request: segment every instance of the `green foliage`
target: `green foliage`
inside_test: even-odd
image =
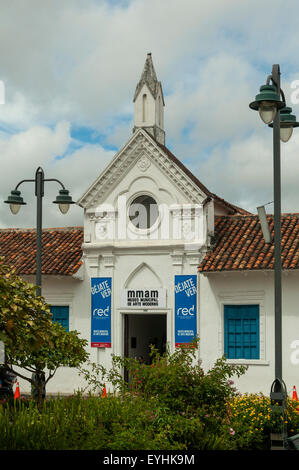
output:
[[[228,414],[224,420],[214,414],[203,415],[201,409],[197,413],[173,412],[155,397],[145,399],[139,395],[135,396],[130,393],[124,396],[114,396],[109,393],[107,399],[93,396],[84,397],[79,393],[71,397],[45,400],[40,410],[34,401],[25,399],[0,403],[0,450],[166,450],[267,450],[270,446],[271,414],[268,397],[260,395],[235,396],[227,407]],[[296,410],[298,403],[288,400],[288,434],[293,435],[299,433],[299,416]]]
[[[283,423],[280,415],[271,409],[269,397],[261,395],[239,395],[233,387],[232,376],[239,376],[245,372],[246,367],[229,365],[224,358],[219,359],[211,370],[205,373],[196,361],[196,353],[197,341],[192,348],[177,349],[172,356],[168,351],[162,356],[152,348],[152,365],[146,365],[134,360],[114,356],[111,370],[106,370],[102,365],[90,364],[90,368],[80,369],[92,390],[100,393],[104,383],[114,384],[115,394],[108,393],[108,397],[93,396],[83,397],[81,393],[71,397],[46,400],[39,408],[33,400],[20,400],[0,404],[0,449],[39,450],[185,450],[266,450],[270,448],[270,432],[280,432],[282,424],[287,426],[289,436],[299,433],[299,414],[297,409],[299,403],[289,400]],[[128,384],[124,382],[122,374],[124,366],[128,370],[130,379]]]
[[[179,349],[172,355],[168,352],[161,357],[156,350],[152,349],[152,364],[147,366],[136,361],[114,356],[112,368],[108,371],[101,366],[93,364],[91,368],[81,370],[91,388],[101,389],[105,381],[114,384],[117,394],[102,398],[90,396],[86,399],[79,395],[67,399],[47,400],[38,409],[33,402],[17,402],[2,405],[0,412],[0,449],[67,449],[156,450],[231,449],[230,424],[225,402],[236,394],[228,380],[231,375],[244,373],[244,368],[228,366],[224,359],[219,360],[213,369],[206,374],[195,361],[196,342],[192,348]],[[125,384],[121,373],[124,366],[129,370],[130,384]]]
[[[30,376],[17,372],[19,376],[33,383],[31,373],[37,373],[47,368],[49,373],[46,382],[53,377],[58,367],[62,366],[77,367],[88,359],[88,354],[84,349],[87,344],[86,340],[80,338],[77,331],[66,332],[64,328],[57,323],[53,323],[49,305],[45,301],[43,297],[37,296],[35,286],[24,281],[16,275],[14,270],[3,264],[0,258],[0,339],[5,343],[6,365],[13,371],[16,366],[29,372]],[[41,384],[37,381],[33,384],[41,391]]]
[[[181,446],[186,449],[227,449],[231,448],[230,422],[227,408],[227,402],[237,395],[232,385],[231,377],[245,373],[247,367],[236,365],[229,365],[224,358],[219,359],[211,370],[205,373],[196,360],[197,340],[189,348],[179,348],[171,355],[168,349],[164,355],[160,355],[156,349],[152,348],[151,354],[152,364],[147,365],[136,360],[117,356],[113,356],[111,369],[107,370],[102,365],[90,364],[89,369],[80,369],[92,391],[99,391],[105,383],[111,383],[124,403],[128,400],[141,400],[144,404],[142,409],[147,409],[148,403],[152,404],[149,411],[152,422],[157,424],[157,429],[172,449]],[[125,367],[129,374],[129,383],[124,382],[122,372]]]
[[[206,373],[196,361],[196,352],[198,345],[198,339],[190,347],[178,348],[171,355],[168,349],[164,355],[160,355],[157,349],[152,346],[151,353],[152,365],[144,364],[135,359],[113,356],[111,370],[106,370],[102,365],[91,364],[90,370],[80,370],[90,386],[95,390],[102,387],[104,383],[110,382],[119,393],[125,394],[129,392],[139,395],[146,399],[154,396],[166,407],[173,412],[194,412],[200,409],[209,410],[222,415],[226,415],[226,402],[235,395],[235,391],[232,387],[230,379],[233,375],[239,376],[245,373],[247,366],[233,365],[228,365],[224,357],[219,359],[211,370]],[[124,383],[122,372],[125,367],[129,373],[129,384]]]
[[[15,270],[11,270],[8,266],[2,264],[0,258],[0,337],[5,342],[6,349],[9,354],[21,358],[24,354],[24,350],[28,354],[36,352],[42,345],[47,343],[48,339],[48,331],[52,322],[52,317],[48,305],[44,303],[43,298],[36,296],[35,287],[31,284],[27,283],[15,274]]]
[[[146,403],[139,399],[128,399],[124,401],[119,397],[111,397],[103,399],[92,397],[84,398],[79,395],[73,397],[45,400],[40,411],[34,401],[20,402],[18,407],[15,402],[8,406],[0,405],[0,450],[106,450],[113,449],[126,450],[181,449],[185,447],[178,442],[174,447],[158,427],[155,419],[151,416],[153,403]]]

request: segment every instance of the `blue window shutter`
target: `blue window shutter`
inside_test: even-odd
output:
[[[50,310],[53,315],[53,322],[57,322],[61,324],[66,330],[67,331],[69,331],[69,306],[52,306],[51,305]]]
[[[232,359],[259,359],[260,355],[259,338],[259,305],[224,305],[224,352],[227,358]]]

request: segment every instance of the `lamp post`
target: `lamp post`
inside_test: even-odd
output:
[[[294,128],[299,126],[294,115],[291,115],[292,109],[286,106],[284,93],[280,87],[280,68],[278,64],[272,66],[272,74],[268,76],[266,84],[260,87],[260,93],[256,96],[256,100],[248,105],[252,110],[258,110],[262,120],[271,127],[273,128],[273,174],[274,196],[274,257],[275,261],[274,270],[274,293],[275,315],[274,321],[275,325],[275,379],[271,387],[270,396],[272,404],[278,404],[282,413],[285,409],[287,396],[286,387],[282,379],[282,299],[281,276],[282,269],[281,256],[281,173],[280,150],[280,141],[287,142],[290,138]]]
[[[35,174],[35,179],[26,179],[19,182],[15,188],[4,202],[10,204],[10,209],[13,214],[17,214],[19,211],[21,206],[26,204],[21,196],[21,193],[18,189],[21,184],[27,182],[31,182],[35,183],[35,193],[37,204],[36,242],[36,283],[37,287],[36,291],[37,295],[41,296],[42,274],[42,199],[44,195],[44,183],[55,181],[63,188],[58,191],[60,192],[53,203],[58,204],[61,212],[64,214],[68,211],[69,205],[75,203],[69,195],[69,191],[65,189],[64,185],[57,179],[45,179],[43,168],[38,167]]]

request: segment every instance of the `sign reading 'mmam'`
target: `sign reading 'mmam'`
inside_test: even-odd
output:
[[[142,307],[147,308],[166,308],[166,288],[146,288],[144,289],[123,289],[121,292],[121,307],[128,308],[138,308]]]

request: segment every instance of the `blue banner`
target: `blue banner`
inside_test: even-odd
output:
[[[111,277],[104,278],[101,277],[97,278],[91,278],[91,347],[111,347],[111,293],[112,281]]]
[[[191,342],[197,335],[197,275],[176,275],[175,278],[175,347]]]

